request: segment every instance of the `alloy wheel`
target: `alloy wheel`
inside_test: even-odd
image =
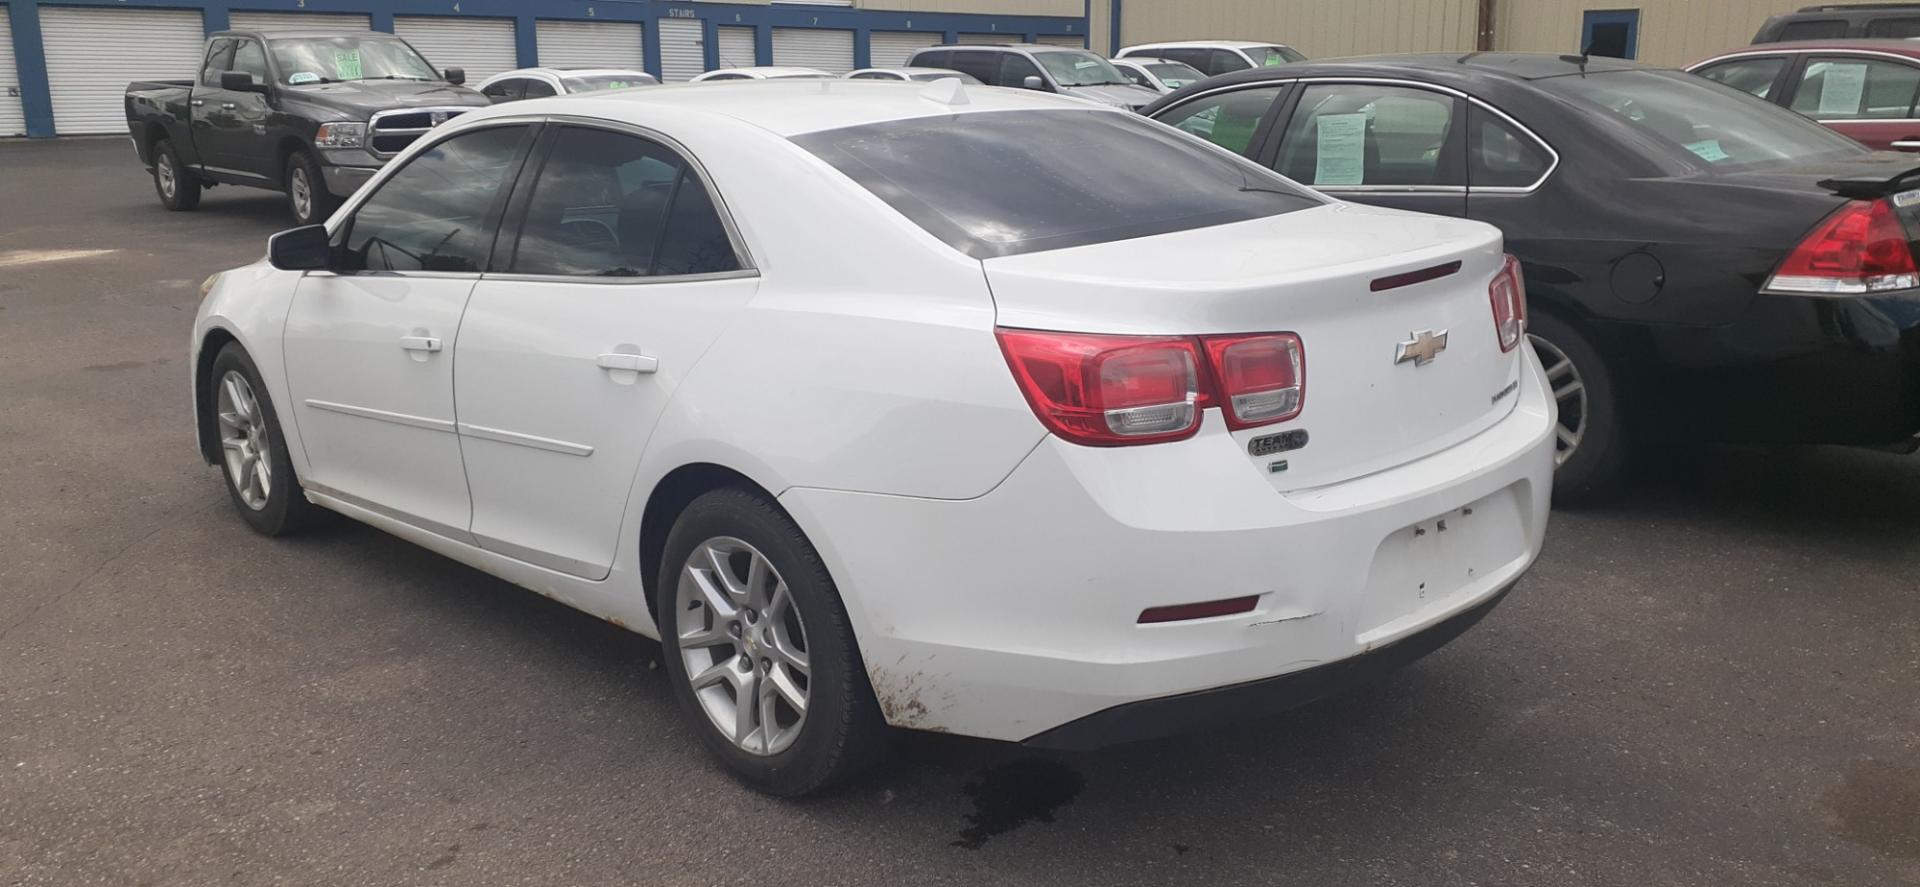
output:
[[[790,747],[799,736],[806,719],[811,683],[806,631],[787,584],[766,556],[737,537],[714,537],[696,546],[681,570],[672,625],[686,675],[698,703],[716,729],[742,751],[759,756],[774,755]]]
[[[1546,372],[1546,376],[1559,410],[1555,459],[1556,467],[1563,465],[1572,457],[1585,435],[1589,418],[1589,399],[1584,380],[1578,368],[1565,352],[1546,339],[1530,334],[1529,338]]]
[[[245,376],[235,371],[228,371],[218,386],[217,416],[226,472],[241,500],[252,510],[259,511],[265,508],[272,491],[271,451],[264,413]]]
[[[156,158],[155,173],[162,195],[171,200],[175,195],[177,187],[176,174],[170,156],[163,152]]]
[[[313,207],[313,195],[306,168],[296,166],[291,172],[289,185],[290,197],[297,220],[304,223],[310,221]]]

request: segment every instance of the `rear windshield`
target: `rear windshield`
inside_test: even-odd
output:
[[[648,74],[637,72],[582,75],[567,75],[563,78],[572,93],[622,89],[657,84],[657,80]]]
[[[981,259],[1129,239],[1277,215],[1319,205],[1323,200],[1269,171],[1135,115],[1092,109],[999,111],[893,121],[801,135],[793,141],[853,179],[928,232],[970,256]]]
[[[1747,168],[1814,159],[1869,153],[1867,148],[1805,117],[1722,83],[1673,70],[1626,70],[1584,75],[1564,75],[1536,81],[1542,89],[1589,107],[1601,109],[1676,156],[1713,168]]]

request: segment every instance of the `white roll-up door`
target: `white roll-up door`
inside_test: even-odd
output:
[[[371,29],[370,19],[364,15],[324,13],[246,11],[234,10],[230,14],[230,28],[237,30],[314,29],[348,31],[362,31]]]
[[[1041,36],[1037,40],[1039,44],[1084,48],[1086,44],[1085,38],[1081,36],[1059,35]]]
[[[0,137],[20,136],[25,134],[25,123],[18,76],[12,44],[7,6],[0,5]]]
[[[772,36],[773,64],[814,68],[834,74],[844,74],[854,69],[854,31],[814,28],[774,28]]]
[[[722,69],[756,66],[755,29],[748,27],[723,26],[717,28],[719,56],[718,67]]]
[[[870,33],[870,64],[874,67],[896,67],[905,66],[912,55],[918,49],[939,45],[943,42],[943,34],[936,32],[899,32],[875,31]]]
[[[644,28],[640,23],[563,21],[543,20],[536,23],[538,63],[543,66],[578,67],[599,67],[644,69]]]
[[[957,43],[962,44],[976,45],[983,44],[993,44],[1016,43],[1021,41],[1020,35],[1014,34],[972,33],[962,33],[957,35]]]
[[[698,19],[662,18],[658,21],[661,58],[662,82],[684,82],[705,71],[703,35],[703,23]]]
[[[395,34],[409,42],[438,70],[456,67],[463,69],[469,83],[475,83],[487,77],[519,67],[513,20],[504,19],[428,16],[395,16]]]
[[[201,65],[204,36],[202,14],[197,11],[42,6],[40,16],[57,134],[127,133],[124,98],[127,82],[135,80],[187,80],[196,76]]]

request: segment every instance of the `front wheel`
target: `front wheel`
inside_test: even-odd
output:
[[[202,184],[195,175],[184,167],[170,139],[163,138],[155,143],[152,150],[154,163],[152,173],[155,190],[164,207],[174,211],[188,211],[196,209],[200,203]]]
[[[284,535],[310,524],[320,510],[306,500],[293,469],[272,402],[252,360],[237,343],[230,343],[215,357],[209,382],[215,423],[221,447],[221,465],[230,497],[240,517],[256,530],[268,536]]]
[[[331,214],[336,205],[336,200],[328,190],[318,161],[311,152],[300,150],[290,157],[287,164],[284,183],[290,211],[297,227],[324,223]]]
[[[1543,366],[1560,414],[1556,440],[1554,493],[1557,500],[1572,504],[1595,501],[1615,491],[1630,454],[1615,400],[1612,377],[1599,353],[1576,328],[1550,315],[1537,314],[1529,319],[1529,340]]]
[[[886,730],[865,673],[845,608],[816,551],[787,515],[769,500],[745,490],[724,489],[706,493],[686,508],[668,537],[657,589],[659,620],[667,671],[677,698],[710,751],[742,781],[771,795],[798,796],[840,784],[879,759],[886,749]]]

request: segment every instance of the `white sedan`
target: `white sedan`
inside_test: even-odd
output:
[[[336,511],[661,641],[673,687],[716,756],[752,786],[790,796],[840,781],[880,756],[888,724],[1062,748],[1088,748],[1274,713],[1433,650],[1484,615],[1532,564],[1546,530],[1555,410],[1525,336],[1521,278],[1492,226],[1336,202],[1158,122],[1032,91],[831,81],[612,92],[514,103],[467,114],[421,138],[322,225],[277,234],[264,261],[210,278],[194,327],[191,368],[199,443],[245,522],[274,536]]]
[[[751,80],[806,80],[829,79],[835,76],[825,71],[803,67],[773,66],[726,68],[706,72],[692,78],[690,82],[697,83]]]

